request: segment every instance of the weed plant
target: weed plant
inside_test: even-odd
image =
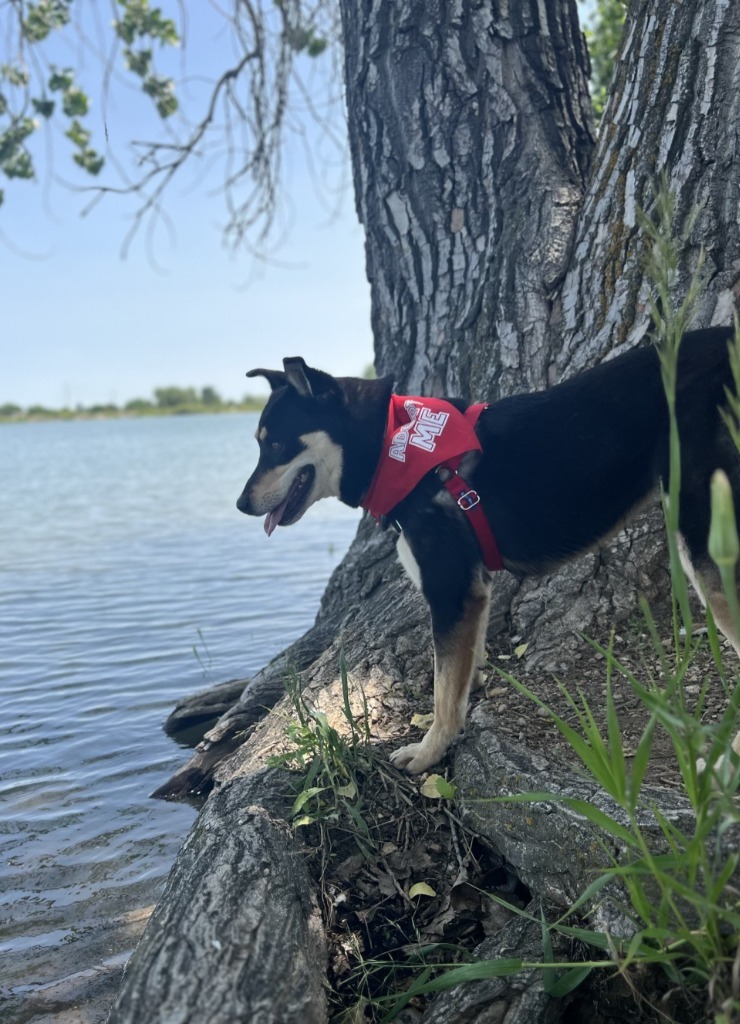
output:
[[[319,825],[324,839],[327,827],[346,827],[351,831],[360,850],[368,856],[372,851],[373,843],[368,824],[363,816],[360,778],[370,769],[369,732],[366,700],[362,693],[362,712],[355,716],[351,707],[348,676],[345,657],[341,650],[339,664],[342,695],[342,712],[348,726],[348,735],[344,735],[330,724],[326,715],[307,701],[299,674],[293,673],[286,678],[286,687],[296,718],[287,724],[285,731],[290,746],[285,752],[269,758],[268,765],[292,769],[301,773],[300,789],[292,806],[292,823],[295,828],[310,825]]]

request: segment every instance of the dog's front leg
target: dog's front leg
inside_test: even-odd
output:
[[[460,581],[449,581],[451,585],[439,593],[425,585],[423,569],[420,582],[430,605],[434,644],[434,721],[423,740],[400,748],[391,755],[393,764],[415,774],[424,771],[439,761],[463,728],[471,682],[480,668],[490,601],[490,580],[484,570],[477,567],[466,586],[460,586]]]

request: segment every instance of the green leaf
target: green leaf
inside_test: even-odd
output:
[[[436,786],[439,793],[444,799],[453,800],[457,792],[457,787],[442,777],[437,777]]]
[[[708,895],[713,902],[720,902],[724,893],[725,886],[729,883],[732,876],[736,871],[740,857],[739,853],[734,853],[729,855],[724,867],[711,881],[711,886]]]
[[[615,819],[587,801],[567,797],[564,801],[566,805],[579,812],[593,824],[620,839],[629,847],[638,845],[634,835],[624,826]]]
[[[308,43],[307,52],[308,56],[315,58],[324,52],[328,44],[327,39],[315,37]]]
[[[123,17],[114,23],[114,28],[117,34],[127,45],[131,46],[137,38],[148,36],[158,40],[163,45],[176,45],[179,41],[179,37],[175,23],[170,19],[164,18],[160,8],[150,8],[147,0],[117,0],[123,11]]]
[[[0,65],[0,78],[7,80],[10,85],[17,86],[27,86],[30,80],[30,76],[27,68],[22,63],[14,63],[10,64],[4,64]]]
[[[51,117],[55,108],[55,104],[53,100],[32,98],[32,102],[35,112],[47,119]]]
[[[173,114],[178,108],[178,100],[174,93],[174,81],[169,78],[163,78],[155,75],[151,75],[143,81],[142,87],[145,93],[151,97],[160,116],[165,119]]]
[[[727,565],[734,568],[740,556],[740,543],[738,536],[732,492],[729,481],[724,471],[717,469],[711,478],[711,519],[708,544],[708,553],[717,566]]]
[[[347,812],[360,832],[367,837],[370,838],[370,830],[367,823],[355,805],[351,803],[346,803],[344,806]]]
[[[319,794],[324,791],[324,787],[316,787],[310,786],[299,793],[293,805],[292,812],[295,815],[301,810],[308,801]]]
[[[73,154],[73,158],[76,163],[89,173],[93,175],[98,175],[104,164],[104,158],[98,154],[94,149],[87,148],[79,152]]]
[[[564,917],[569,917],[582,906],[588,905],[604,886],[613,881],[615,876],[612,872],[606,872],[593,881],[587,887],[570,907]],[[563,930],[570,926],[562,926]],[[592,933],[595,935],[601,934],[599,933]]]
[[[16,148],[11,154],[0,163],[3,172],[8,179],[31,179],[34,175],[34,170],[32,161],[29,153],[24,149],[20,148]],[[3,137],[0,135],[0,151],[3,147]]]
[[[381,1024],[386,1024],[391,1021],[395,1021],[400,1013],[413,997],[414,993],[410,991],[406,991],[398,996],[393,1002],[390,1010],[382,1018]],[[416,981],[415,985],[425,985],[433,971],[433,965],[427,965],[421,972]]]
[[[35,4],[29,4],[26,15],[21,24],[21,31],[24,38],[30,42],[35,43],[42,41],[54,30],[61,28],[70,21],[69,6],[69,0],[42,0]]]
[[[588,929],[569,926],[557,925],[556,927],[558,932],[567,936],[575,938],[585,944],[590,945],[603,950],[609,950],[613,944],[609,937],[603,933],[593,931]]]
[[[129,70],[143,79],[149,74],[153,56],[152,49],[143,49],[136,51],[126,48],[124,51],[124,59]]]
[[[15,119],[10,126],[0,137],[0,163],[3,163],[16,155],[24,142],[36,129],[37,123],[31,118]]]
[[[82,124],[76,119],[72,121],[69,129],[65,132],[65,136],[70,139],[73,143],[81,149],[86,149],[90,138],[90,132],[84,128]]]
[[[441,991],[451,988],[457,985],[492,977],[503,977],[520,972],[525,969],[525,962],[520,959],[506,958],[472,963],[451,969],[427,982],[413,984],[406,991],[405,996],[413,996],[418,994]]]
[[[541,929],[544,961],[553,962],[554,955],[551,937],[544,913],[544,909],[541,906],[540,913],[540,923]],[[543,985],[546,993],[551,996],[555,993],[553,991],[556,981],[556,976],[554,970],[543,969]]]
[[[51,91],[65,91],[73,86],[74,78],[72,69],[67,68],[61,71],[52,66],[52,73],[48,80],[48,86]]]
[[[622,874],[628,890],[630,899],[632,906],[639,916],[642,921],[648,926],[653,926],[655,920],[654,911],[654,906],[652,900],[648,898],[641,882],[635,873]]]
[[[62,107],[65,114],[70,117],[77,117],[86,115],[89,110],[89,100],[85,93],[78,87],[74,86],[69,86],[63,93]]]
[[[606,701],[606,712],[608,747],[612,770],[612,777],[615,791],[619,793],[618,800],[621,806],[625,805],[628,785],[621,731],[613,695],[612,680],[612,674],[614,665],[613,644],[613,633],[610,639],[607,662]]]
[[[619,0],[598,0],[590,15],[590,22],[585,32],[591,61],[592,73],[592,101],[596,123],[600,120],[607,100],[607,95],[622,34],[627,5]]]
[[[630,811],[634,812],[639,799],[652,748],[652,742],[656,721],[656,716],[652,714],[646,726],[638,743],[631,767],[628,792]]]
[[[592,965],[578,965],[564,971],[562,975],[550,986],[548,994],[555,998],[562,998],[570,993],[577,987],[592,973],[593,969]]]
[[[508,673],[500,673],[521,693],[529,698],[548,713],[558,729],[585,766],[608,793],[618,799],[619,786],[615,787],[615,783],[606,748],[600,735],[587,704],[583,702],[583,708],[579,707],[565,686],[560,683],[560,688],[569,704],[579,719],[582,729],[586,735],[582,736],[542,701],[537,695]]]

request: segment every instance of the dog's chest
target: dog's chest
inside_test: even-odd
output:
[[[415,586],[418,590],[422,589],[421,573],[420,568],[403,533],[398,538],[396,549],[397,556],[407,574]]]

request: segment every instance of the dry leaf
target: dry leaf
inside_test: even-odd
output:
[[[436,891],[425,882],[417,882],[409,889],[409,898],[413,898],[422,895],[432,897],[436,896]]]
[[[441,779],[444,783],[445,780],[439,775],[434,773],[429,775],[420,788],[421,794],[430,799],[441,799],[442,795],[437,786],[437,781]]]

